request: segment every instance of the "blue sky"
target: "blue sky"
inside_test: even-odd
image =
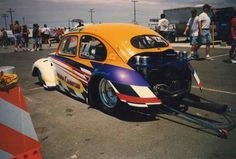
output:
[[[95,22],[132,22],[133,18],[133,3],[129,0],[0,0],[0,15],[6,12],[10,7],[14,10],[13,17],[14,20],[19,20],[21,24],[24,16],[27,24],[32,25],[33,23],[37,23],[41,25],[45,23],[51,26],[68,26],[68,19],[78,18],[82,19],[86,22],[90,22],[90,16],[89,9],[94,9],[95,13],[93,14],[93,18]],[[165,9],[184,7],[192,6],[199,4],[207,3],[215,7],[219,7],[236,6],[236,0],[170,0],[139,0],[136,4],[137,12],[137,20],[139,24],[143,25],[147,25],[149,19],[158,17],[163,11]],[[4,22],[2,17],[0,17],[0,27],[4,26]],[[8,25],[10,22],[10,15],[8,18]]]

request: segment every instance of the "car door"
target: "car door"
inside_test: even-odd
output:
[[[57,53],[58,54],[53,60],[54,65],[55,63],[56,72],[58,80],[58,87],[63,91],[70,94],[75,97],[78,97],[84,100],[85,100],[85,96],[83,95],[84,89],[83,85],[81,82],[81,78],[79,73],[78,72],[80,71],[77,65],[76,59],[78,47],[78,36],[76,35],[68,35],[61,40]]]

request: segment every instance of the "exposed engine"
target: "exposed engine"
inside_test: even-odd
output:
[[[178,99],[183,97],[190,93],[191,85],[191,71],[189,67],[188,58],[186,53],[180,52],[176,52],[172,50],[166,50],[168,51],[153,53],[142,53],[133,57],[128,61],[129,65],[140,73],[149,83],[153,91],[159,98],[163,100],[167,100],[171,98],[174,99]]]

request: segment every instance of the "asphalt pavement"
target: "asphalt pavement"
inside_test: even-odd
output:
[[[45,159],[68,159],[72,158],[85,159],[157,159],[221,159],[236,159],[236,148],[236,130],[231,130],[227,139],[220,138],[206,129],[180,119],[173,115],[169,115],[158,112],[134,112],[126,114],[122,117],[115,117],[105,114],[99,110],[89,107],[88,105],[57,91],[46,91],[37,84],[37,80],[31,76],[31,68],[33,63],[38,59],[45,57],[51,52],[55,50],[56,44],[51,48],[44,46],[43,51],[33,52],[13,52],[13,47],[6,49],[0,49],[0,66],[15,66],[19,79],[19,83],[23,89],[26,98],[28,102],[31,117],[38,136],[41,143],[41,150],[42,154]],[[229,105],[236,108],[236,65],[227,62],[228,57],[229,47],[224,48],[220,47],[211,50],[211,54],[214,60],[210,61],[204,59],[204,49],[199,49],[200,59],[191,61],[191,63],[196,70],[203,84],[203,91],[201,92],[197,87],[196,81],[192,84],[192,93],[215,102]],[[189,108],[190,112],[206,117],[214,115],[210,112]],[[175,50],[189,50],[189,46],[174,44]]]

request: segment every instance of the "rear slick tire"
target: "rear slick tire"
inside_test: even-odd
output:
[[[101,104],[103,111],[107,112],[106,113],[114,115],[117,111],[119,106],[118,105],[119,101],[117,95],[116,97],[116,93],[113,88],[109,81],[104,78],[102,78],[98,83],[97,87],[97,91],[99,95],[99,103]]]

